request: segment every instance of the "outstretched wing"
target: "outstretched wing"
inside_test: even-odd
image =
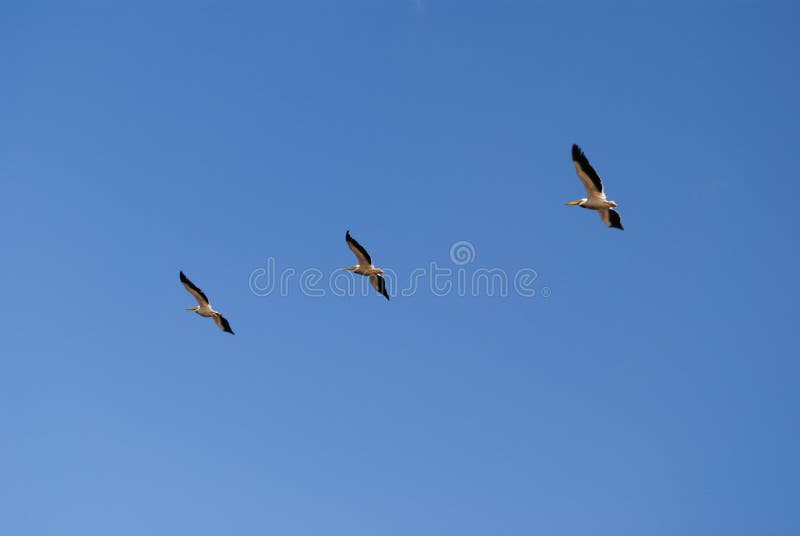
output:
[[[346,234],[346,241],[349,247],[353,252],[356,256],[359,262],[359,265],[366,266],[372,265],[372,261],[370,256],[363,246],[360,245],[356,240],[352,238],[348,230]]]
[[[616,228],[621,230],[625,230],[624,229],[621,223],[621,219],[619,214],[615,210],[608,208],[597,210],[601,218],[605,224],[609,227]]]
[[[214,315],[214,320],[217,325],[221,329],[225,332],[229,333],[234,334],[233,330],[231,328],[229,322],[220,314],[218,313]]]
[[[372,286],[381,294],[388,300],[390,299],[386,288],[386,284],[385,280],[382,276],[378,275],[371,275],[369,278]]]
[[[196,300],[201,307],[209,305],[209,301],[205,294],[186,277],[182,271],[180,273],[180,280],[188,292],[193,295]]]
[[[584,185],[589,197],[596,196],[601,196],[603,193],[603,185],[600,178],[594,169],[590,164],[586,156],[577,144],[573,144],[572,149],[572,157],[576,170],[577,174]]]

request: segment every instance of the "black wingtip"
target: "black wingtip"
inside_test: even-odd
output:
[[[382,290],[381,294],[388,300],[386,301],[390,301],[390,297],[387,290],[385,280],[383,280],[382,286]]]
[[[582,150],[581,149],[577,144],[573,144],[572,147],[572,156],[573,160],[576,160],[580,158],[583,154]]]
[[[618,212],[612,209],[609,209],[609,227],[614,228],[621,230],[625,230],[624,229],[621,223],[621,218]]]

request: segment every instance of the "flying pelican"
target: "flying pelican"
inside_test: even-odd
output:
[[[603,185],[601,179],[591,165],[583,152],[578,145],[572,144],[572,157],[576,170],[578,176],[584,185],[589,199],[585,198],[578,200],[569,202],[565,205],[577,205],[587,209],[592,209],[597,211],[603,221],[607,226],[623,230],[620,217],[618,213],[612,209],[618,206],[615,202],[607,200],[603,190]]]
[[[388,300],[390,299],[386,288],[386,284],[384,279],[380,274],[385,273],[382,269],[374,267],[369,253],[356,240],[352,238],[348,230],[346,234],[346,241],[349,247],[356,256],[359,263],[358,265],[343,268],[346,270],[353,271],[358,274],[368,276],[371,284],[377,292],[381,294]]]
[[[199,315],[205,317],[212,317],[219,328],[228,333],[234,334],[227,320],[218,312],[212,309],[205,294],[186,277],[182,271],[180,273],[180,280],[188,292],[193,295],[199,305],[194,307],[188,308],[185,310],[194,311]]]

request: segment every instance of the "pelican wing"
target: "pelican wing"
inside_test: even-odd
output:
[[[228,321],[220,313],[216,313],[213,318],[218,327],[225,332],[229,333],[234,334],[233,330],[232,330]]]
[[[609,208],[599,209],[598,212],[601,218],[605,224],[609,227],[616,228],[621,230],[625,230],[624,229],[621,223],[621,219],[619,214],[615,210]]]
[[[373,275],[369,277],[371,285],[375,288],[377,292],[381,294],[388,300],[390,299],[386,287],[385,279],[379,275]]]
[[[573,144],[572,149],[572,157],[576,170],[577,174],[584,185],[587,193],[590,197],[594,196],[598,196],[602,197],[603,191],[603,185],[599,176],[589,162],[588,159],[578,145]]]
[[[346,234],[346,241],[349,247],[353,252],[356,256],[359,262],[359,265],[366,266],[372,265],[372,261],[370,256],[363,246],[360,245],[356,240],[352,238],[348,230]]]
[[[186,277],[182,271],[180,273],[180,280],[188,292],[193,295],[196,300],[201,307],[209,305],[209,301],[205,294]]]

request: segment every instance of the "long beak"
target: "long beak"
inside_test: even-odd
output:
[[[189,307],[191,308],[186,308],[187,311],[194,311],[195,309],[195,307]]]
[[[579,205],[581,202],[581,200],[577,200],[575,201],[571,201],[566,203],[565,205],[569,206],[574,205]]]

